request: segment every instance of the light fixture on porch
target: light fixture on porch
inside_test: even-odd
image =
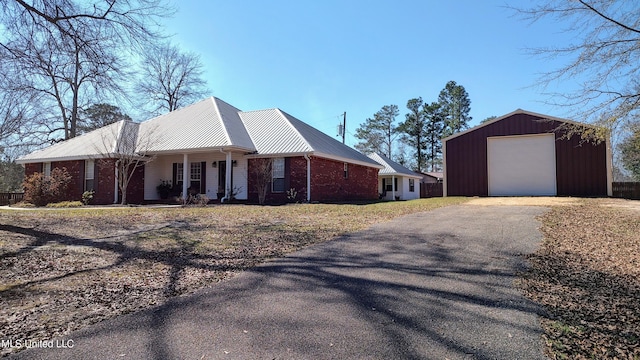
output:
[[[237,160],[233,160],[232,162],[232,166],[235,167],[237,167]]]
[[[212,164],[212,168],[216,168],[217,166],[217,161],[213,161]]]

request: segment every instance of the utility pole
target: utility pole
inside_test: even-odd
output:
[[[346,110],[343,114],[343,124],[342,139],[342,143],[345,144],[346,126]]]

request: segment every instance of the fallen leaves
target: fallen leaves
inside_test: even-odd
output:
[[[635,211],[599,206],[599,199],[586,199],[582,205],[556,207],[541,217],[542,225],[541,229],[545,237],[543,245],[535,254],[528,256],[532,268],[523,276],[522,287],[526,294],[545,309],[542,322],[548,354],[557,359],[640,359],[640,213]]]

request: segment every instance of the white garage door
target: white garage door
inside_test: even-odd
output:
[[[488,137],[487,142],[488,182],[488,192],[490,196],[521,196],[525,195],[542,196],[552,196],[557,194],[556,181],[555,136],[550,134],[535,135]]]

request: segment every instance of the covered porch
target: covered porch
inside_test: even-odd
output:
[[[222,149],[217,151],[197,152],[177,154],[157,154],[153,160],[145,165],[144,188],[144,201],[170,201],[177,198],[185,199],[184,194],[190,195],[203,194],[209,199],[223,202],[232,199],[247,200],[247,159],[244,152],[238,151],[226,151]]]
[[[416,176],[398,175],[379,175],[379,181],[378,188],[381,195],[381,199],[386,200],[405,200],[418,199],[420,196],[420,190],[419,185],[420,181],[420,177]]]

